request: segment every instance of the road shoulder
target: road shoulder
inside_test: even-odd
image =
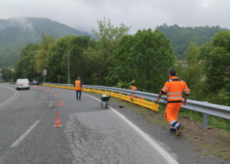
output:
[[[198,139],[194,140],[194,136],[189,136],[186,127],[184,132],[181,137],[177,137],[169,132],[169,126],[167,122],[164,118],[162,112],[155,112],[139,106],[124,101],[116,98],[112,98],[110,102],[112,107],[123,115],[141,129],[147,134],[151,136],[155,139],[160,142],[162,147],[166,150],[173,153],[174,152],[176,157],[178,155],[178,163],[205,163],[221,163],[229,163],[229,161],[225,160],[219,156],[214,150],[214,146],[210,146],[210,144],[206,142]],[[186,123],[190,118],[185,117],[181,117],[180,120]],[[98,95],[93,93],[87,93],[97,98],[98,98]],[[199,124],[193,120],[194,121],[190,121],[191,125],[194,124]],[[119,108],[119,106],[124,106],[123,108]],[[226,152],[226,155],[223,157],[228,157]],[[220,149],[224,149],[221,146]],[[201,145],[201,141],[203,144]]]

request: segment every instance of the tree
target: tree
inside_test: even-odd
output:
[[[201,78],[201,74],[202,70],[201,69],[201,65],[199,59],[199,49],[196,45],[196,43],[192,42],[191,41],[188,48],[186,52],[185,50],[186,65],[183,69],[182,66],[180,64],[175,67],[177,74],[181,79],[185,80],[189,88],[191,88],[197,84],[200,80]]]
[[[116,84],[120,81],[128,83],[134,80],[137,87],[140,90],[156,92],[159,92],[164,83],[168,78],[168,71],[173,65],[175,57],[174,58],[173,52],[170,46],[170,41],[166,38],[164,34],[158,30],[153,31],[150,29],[141,31],[140,29],[134,36],[130,35],[124,36],[118,45],[114,53],[114,57],[116,65],[112,68],[110,66],[110,73],[106,80],[111,83]]]
[[[14,80],[18,79],[19,78],[28,78],[29,80],[36,79],[41,79],[41,74],[37,73],[36,68],[35,54],[37,53],[37,50],[39,50],[39,45],[37,44],[28,44],[27,46],[22,49],[20,56],[20,60],[16,63],[15,68]]]
[[[13,73],[11,69],[9,68],[3,67],[1,70],[2,75],[2,79],[6,81],[10,81],[12,78]]]
[[[97,74],[97,77],[98,75],[100,82],[106,76],[105,73],[107,69],[110,65],[113,60],[113,53],[122,37],[127,34],[130,28],[131,27],[127,27],[123,24],[120,25],[120,27],[115,27],[111,24],[111,20],[109,19],[104,18],[102,21],[100,20],[97,21],[98,25],[98,30],[94,29],[93,28],[93,33],[94,33],[98,40],[99,41],[95,43],[93,47],[88,48],[85,52],[85,54],[87,54],[89,60],[93,61],[93,62],[99,66],[99,70]]]
[[[43,32],[42,35],[42,40],[40,40],[39,45],[40,45],[39,49],[36,54],[35,56],[36,64],[36,69],[38,73],[42,74],[43,70],[44,68],[45,70],[48,66],[47,64],[48,56],[48,52],[51,47],[55,44],[55,40],[56,40],[54,36],[52,35],[45,35]]]
[[[83,52],[91,44],[91,41],[89,36],[67,36],[57,40],[56,44],[51,48],[50,49],[48,55],[48,72],[49,70],[48,80],[51,82],[67,83],[67,64],[68,66],[67,60],[68,50],[70,54],[70,67],[71,71],[70,72],[71,80],[72,82],[77,79],[78,76],[80,76],[82,81],[86,84],[89,83],[87,84],[93,83],[92,74],[94,73],[95,69],[94,64],[90,61],[88,61]]]
[[[196,86],[199,86],[199,92],[195,93],[198,100],[202,100],[207,101],[213,103],[225,105],[230,105],[230,67],[229,68],[230,62],[230,45],[229,47],[230,39],[230,31],[218,31],[220,32],[216,33],[211,42],[208,42],[200,48],[200,59],[204,60],[203,70],[205,75],[204,81],[201,82]],[[201,97],[197,96],[199,95],[204,95]],[[198,87],[197,88],[198,91]]]
[[[201,49],[203,53],[202,57],[204,58],[205,62],[204,70],[206,74],[206,81],[208,88],[214,92],[220,90],[224,88],[229,91],[230,91],[230,31],[219,31],[214,37],[211,42],[204,45]]]

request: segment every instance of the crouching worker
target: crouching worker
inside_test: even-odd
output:
[[[136,87],[131,85],[130,86],[131,90],[134,91],[138,91]],[[131,98],[137,98],[133,95],[135,94],[133,92],[131,96],[130,97],[130,98],[133,102],[133,99]],[[144,100],[144,98],[140,97],[140,100]]]
[[[166,107],[164,116],[170,124],[171,126],[170,130],[172,133],[176,133],[177,136],[180,136],[184,127],[183,125],[178,122],[177,123],[177,119],[178,113],[182,104],[182,93],[184,90],[185,94],[183,104],[183,105],[187,105],[187,97],[189,96],[190,92],[185,82],[177,77],[176,75],[176,71],[174,70],[170,70],[169,73],[169,79],[165,84],[163,88],[159,94],[157,99],[156,102],[158,103],[160,98],[163,94],[167,92],[167,100],[168,102]]]
[[[133,91],[138,91],[136,87],[131,85],[130,84],[130,89]],[[133,102],[132,98],[137,98],[133,95],[135,94],[133,92],[132,95],[131,94],[130,98]]]

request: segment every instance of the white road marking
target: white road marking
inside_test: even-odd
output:
[[[48,107],[51,107],[53,103],[53,101],[51,101]]]
[[[0,104],[0,107],[2,107],[14,100],[20,95],[20,92],[14,90],[14,89],[8,87],[4,87],[7,88],[15,92],[15,94],[9,99],[5,101]],[[2,86],[1,85],[1,87],[2,87]]]
[[[40,121],[38,119],[24,134],[17,140],[11,145],[11,147],[15,147],[28,135],[36,126]]]
[[[159,145],[153,140],[144,132],[134,124],[130,121],[124,116],[114,109],[115,108],[109,107],[114,113],[115,113],[128,124],[140,135],[157,151],[163,158],[167,160],[169,164],[179,164],[174,158]],[[102,102],[99,99],[92,96],[84,93],[86,95],[100,102]]]

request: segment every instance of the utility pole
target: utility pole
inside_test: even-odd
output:
[[[70,54],[68,49],[68,84],[70,84]]]

